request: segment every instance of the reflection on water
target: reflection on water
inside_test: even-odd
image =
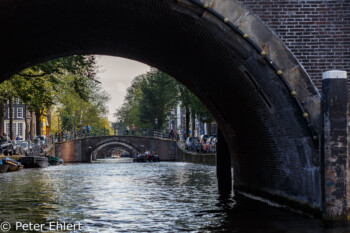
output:
[[[52,221],[74,223],[82,223],[84,232],[234,232],[253,232],[294,233],[298,232],[313,233],[320,232],[331,233],[335,232],[340,233],[350,232],[350,228],[340,227],[325,230],[320,220],[304,217],[283,209],[275,207],[237,195],[230,201],[222,201],[217,192],[217,185],[215,167],[185,163],[155,163],[135,164],[126,159],[116,159],[112,160],[102,160],[93,164],[76,164],[52,167],[45,169],[30,169],[15,173],[0,174],[0,222],[7,221],[12,224],[16,222],[33,223],[47,223]]]

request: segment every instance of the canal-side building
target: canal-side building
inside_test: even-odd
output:
[[[18,98],[14,98],[13,105],[13,134],[15,138],[18,137],[25,140],[29,139],[30,129],[30,125],[33,124],[32,128],[34,135],[45,135],[48,137],[50,134],[50,127],[51,113],[49,110],[45,110],[44,115],[40,116],[41,132],[36,132],[36,121],[35,114],[31,114],[25,104]],[[5,104],[4,115],[4,131],[6,135],[10,135],[10,110],[9,101]],[[34,121],[32,124],[32,116]],[[27,117],[24,117],[26,113]],[[27,133],[29,135],[26,135],[26,131]],[[27,118],[27,125],[26,121]]]
[[[28,135],[26,135],[26,127],[30,127],[29,126],[31,122],[31,115],[23,101],[18,98],[14,98],[13,105],[13,133],[14,137],[18,137],[22,139],[28,139]],[[10,135],[10,108],[9,101],[8,101],[5,106],[4,113],[4,131],[6,135]],[[25,114],[27,114],[27,123],[26,125],[25,118]],[[35,129],[35,123],[34,125],[34,131]],[[28,128],[28,132],[30,131]]]
[[[173,128],[177,130],[178,129],[181,131],[185,131],[186,123],[186,110],[179,104],[176,109],[173,110],[171,121],[168,122],[172,124],[170,125],[175,125]],[[199,136],[203,134],[208,135],[216,135],[218,126],[216,121],[208,122],[203,122],[196,118],[195,117],[194,123],[195,121],[195,125],[194,127],[196,131],[197,136]],[[192,130],[192,126],[193,122],[191,114],[190,113],[189,124],[189,130]]]
[[[41,131],[38,135],[46,135],[48,138],[50,134],[50,129],[51,115],[51,111],[49,109],[45,109],[47,110],[44,110],[44,114],[40,117]]]

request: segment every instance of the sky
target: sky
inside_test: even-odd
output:
[[[97,76],[102,83],[102,88],[110,94],[111,100],[106,104],[109,109],[109,113],[108,117],[109,121],[115,121],[113,115],[116,111],[116,109],[122,106],[126,93],[126,89],[130,86],[132,80],[137,76],[145,73],[150,70],[149,66],[145,64],[131,60],[118,57],[104,56],[99,56],[97,59],[97,63],[100,68]]]

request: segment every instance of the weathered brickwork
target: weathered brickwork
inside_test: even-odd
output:
[[[49,1],[45,0],[1,0],[4,2],[0,8],[0,23],[4,36],[0,37],[0,80],[5,79],[15,72],[38,62],[73,54],[102,54],[120,56],[140,61],[156,67],[172,76],[190,88],[207,106],[217,121],[231,152],[236,186],[285,198],[316,208],[321,207],[321,171],[318,141],[309,127],[311,121],[316,129],[319,125],[318,121],[320,97],[310,80],[289,51],[262,23],[249,13],[234,0],[201,0],[210,3],[212,13],[201,4],[193,4],[187,0],[118,0],[74,0]],[[253,9],[278,35],[296,55],[314,79],[321,78],[322,71],[330,69],[345,69],[336,65],[334,61],[338,60],[343,61],[346,56],[341,48],[346,47],[345,35],[336,38],[341,41],[337,44],[328,27],[328,18],[324,22],[316,18],[332,17],[315,11],[313,4],[304,2],[303,6],[298,6],[296,2],[262,1],[245,1],[246,7]],[[55,149],[71,161],[91,161],[89,146],[98,142],[86,139],[71,145],[65,144]],[[326,38],[325,42],[339,46],[341,55],[331,59],[332,48],[319,40]],[[224,162],[217,168],[227,170],[226,177],[230,176],[230,166]],[[175,144],[163,154],[175,159],[175,154],[169,154],[176,149]],[[40,37],[32,30],[33,26],[45,29]],[[230,153],[223,152],[221,158],[230,160]],[[235,33],[236,27],[248,35]],[[267,56],[255,48],[264,48]],[[308,61],[315,67],[306,66]],[[305,12],[309,12],[310,17],[304,16]],[[323,8],[329,8],[330,1]],[[325,67],[321,68],[317,67],[322,63]]]
[[[346,0],[324,0],[320,1],[308,0],[266,0],[262,1],[250,0],[239,0],[243,5],[254,13],[276,33],[302,64],[320,91],[321,89],[322,73],[328,70],[338,69],[350,72],[350,1]]]

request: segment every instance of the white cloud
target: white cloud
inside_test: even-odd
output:
[[[139,62],[118,57],[105,56],[101,56],[97,59],[97,63],[100,67],[100,71],[97,75],[102,83],[102,88],[106,91],[111,95],[111,99],[107,105],[109,108],[109,113],[108,118],[110,121],[114,121],[113,115],[116,109],[120,107],[124,101],[124,97],[126,94],[126,90],[130,85],[132,80],[138,75],[146,73],[151,68],[147,65]]]

